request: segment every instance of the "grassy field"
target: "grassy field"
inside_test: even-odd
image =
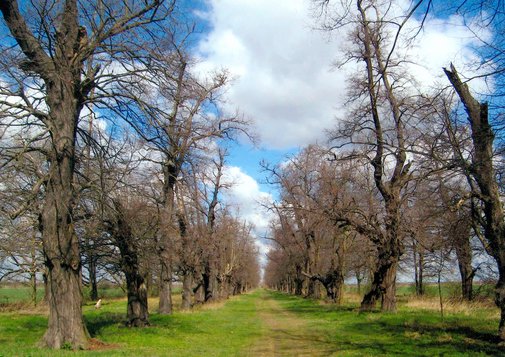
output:
[[[0,305],[29,303],[31,300],[31,296],[32,292],[30,287],[20,284],[11,284],[9,285],[0,286]],[[102,287],[98,289],[99,297],[111,299],[125,297],[125,292],[121,289],[117,287],[108,288]],[[37,288],[37,301],[41,301],[44,296],[44,289],[42,285]],[[83,288],[83,295],[86,301],[88,301],[89,293],[89,288]]]
[[[495,337],[498,321],[498,310],[490,304],[477,303],[469,305],[447,301],[443,320],[438,310],[438,300],[434,298],[418,299],[402,297],[398,313],[392,314],[371,313],[358,313],[358,296],[350,294],[341,307],[260,289],[249,294],[232,298],[225,302],[199,308],[192,312],[177,312],[170,316],[163,316],[153,313],[150,318],[152,326],[144,329],[130,329],[122,326],[125,313],[125,300],[104,299],[103,309],[95,310],[91,302],[84,306],[85,319],[96,349],[91,351],[53,351],[37,348],[36,344],[45,331],[47,320],[43,307],[0,313],[0,356],[246,356],[465,356],[505,355],[505,347],[499,345]],[[155,308],[157,301],[151,298],[150,306]]]

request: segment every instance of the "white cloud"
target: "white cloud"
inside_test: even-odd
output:
[[[255,122],[259,134],[265,147],[281,149],[300,146],[325,138],[324,130],[333,127],[338,110],[343,108],[346,90],[346,73],[342,71],[330,71],[331,64],[339,55],[346,35],[334,34],[332,41],[327,41],[327,36],[312,29],[314,21],[310,16],[310,0],[209,0],[210,11],[205,16],[213,28],[199,45],[199,53],[204,59],[199,68],[204,71],[225,67],[237,78],[228,93],[228,101],[231,106],[237,107]],[[474,41],[471,32],[464,26],[460,18],[453,17],[444,20],[433,18],[429,19],[417,45],[411,51],[411,58],[422,63],[412,67],[412,73],[424,83],[432,83],[437,80],[444,81],[442,67],[453,61],[463,69],[479,60],[470,48]],[[410,2],[404,1],[403,5],[407,7]]]
[[[228,93],[231,104],[236,106],[255,122],[264,144],[273,148],[284,148],[302,145],[320,138],[324,129],[331,126],[338,93],[344,92],[344,77],[342,73],[330,72],[330,64],[335,53],[335,44],[327,42],[321,33],[311,30],[308,4],[303,0],[273,1],[265,0],[211,0],[212,11],[208,16],[214,28],[200,45],[200,52],[206,59],[201,68],[206,69],[226,67],[237,79]]]
[[[256,180],[242,171],[239,167],[233,166],[225,166],[223,178],[223,183],[230,186],[223,193],[226,203],[235,209],[235,213],[241,218],[253,225],[253,235],[255,239],[255,243],[260,253],[260,260],[262,265],[266,264],[266,255],[270,249],[270,245],[261,238],[267,233],[272,216],[272,212],[268,211],[263,205],[273,202],[272,194],[261,191],[260,186]]]
[[[274,201],[271,194],[261,191],[259,184],[256,180],[242,171],[239,167],[231,166],[225,166],[223,178],[224,183],[230,186],[223,193],[227,204],[234,208],[239,216],[243,219],[254,225],[254,231],[257,236],[261,236],[268,229],[271,213],[261,205]]]

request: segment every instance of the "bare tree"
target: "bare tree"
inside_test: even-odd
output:
[[[393,2],[387,2],[358,0],[335,2],[340,4],[333,9],[331,1],[315,1],[322,6],[323,28],[329,30],[352,26],[351,38],[352,47],[341,62],[355,61],[364,65],[363,74],[355,76],[349,89],[351,108],[349,115],[350,119],[344,119],[333,137],[336,148],[341,149],[338,157],[353,160],[359,157],[367,161],[373,170],[372,176],[377,195],[372,196],[381,203],[380,213],[367,219],[369,224],[364,225],[344,216],[338,217],[342,224],[352,224],[358,232],[368,237],[377,247],[377,260],[370,291],[364,296],[361,306],[362,310],[371,310],[379,299],[383,311],[392,311],[396,309],[396,275],[400,259],[404,251],[403,241],[405,236],[405,231],[402,217],[406,191],[413,177],[412,162],[408,160],[407,153],[414,144],[407,128],[415,128],[419,111],[422,107],[415,98],[422,98],[414,89],[413,81],[403,67],[405,60],[399,48],[405,47],[411,38],[403,35],[407,22],[424,1],[413,2],[406,13],[392,12]],[[336,8],[344,10],[342,14],[334,12]],[[357,7],[354,11],[352,3]]]
[[[461,80],[455,67],[451,65],[451,69],[444,69],[446,75],[462,102],[467,113],[471,129],[471,135],[473,147],[473,154],[471,163],[463,162],[470,177],[475,183],[472,187],[472,194],[480,202],[480,206],[475,206],[476,214],[479,224],[475,231],[484,243],[487,251],[496,261],[499,273],[499,277],[496,287],[495,301],[501,312],[501,316],[499,328],[499,337],[505,341],[505,220],[500,193],[493,161],[494,151],[493,147],[495,135],[488,116],[488,103],[481,103],[471,94],[467,84]]]
[[[93,88],[101,88],[103,99],[111,95],[105,91],[110,83],[119,82],[118,77],[110,69],[111,64],[129,61],[133,52],[147,43],[140,35],[135,42],[130,40],[142,32],[146,33],[149,25],[164,20],[172,10],[172,2],[158,0],[132,4],[126,1],[120,3],[101,0],[81,3],[75,0],[41,2],[34,5],[29,21],[26,17],[30,4],[22,4],[27,11],[21,11],[17,0],[0,2],[0,9],[6,26],[17,46],[13,51],[3,46],[3,52],[18,61],[19,66],[9,66],[3,76],[9,78],[1,83],[3,118],[13,118],[12,123],[18,123],[27,118],[36,123],[47,140],[47,144],[37,149],[45,154],[47,162],[44,184],[44,203],[40,216],[43,247],[48,274],[48,284],[50,313],[48,329],[43,339],[43,344],[52,348],[59,348],[67,344],[75,348],[86,348],[88,336],[82,317],[81,268],[79,247],[73,224],[75,151],[76,137],[82,110],[89,101]],[[93,64],[93,58],[96,54],[103,67]]]

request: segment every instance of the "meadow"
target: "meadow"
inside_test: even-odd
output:
[[[37,348],[37,342],[44,333],[47,322],[45,307],[41,304],[35,308],[18,299],[26,295],[19,288],[0,288],[0,297],[10,296],[11,309],[4,304],[0,313],[0,356],[228,356],[436,356],[471,356],[504,355],[505,349],[495,337],[498,323],[498,309],[488,300],[465,303],[449,298],[450,289],[445,289],[448,295],[444,303],[444,317],[440,315],[438,298],[430,294],[421,300],[405,290],[399,289],[399,308],[397,313],[362,313],[358,311],[359,297],[352,289],[348,290],[344,304],[340,306],[263,289],[258,289],[250,293],[206,306],[198,306],[191,312],[176,311],[171,316],[161,316],[154,311],[158,301],[154,298],[149,300],[152,313],[150,317],[151,326],[143,329],[132,329],[124,327],[126,300],[115,297],[112,289],[109,293],[111,297],[105,298],[101,310],[94,309],[93,302],[87,302],[83,308],[85,318],[92,340],[92,350],[82,351],[54,351]],[[174,294],[176,306],[180,301],[180,294]]]

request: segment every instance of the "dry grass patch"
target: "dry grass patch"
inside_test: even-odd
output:
[[[477,314],[482,314],[483,310],[489,317],[498,318],[499,316],[499,309],[490,301],[474,301],[470,302],[457,299],[448,299],[443,301],[443,308],[444,312],[456,314],[461,314],[465,316],[469,316]],[[430,297],[418,298],[420,297],[411,297],[403,305],[404,307],[414,309],[419,309],[431,311],[440,311],[440,301],[438,298]]]

